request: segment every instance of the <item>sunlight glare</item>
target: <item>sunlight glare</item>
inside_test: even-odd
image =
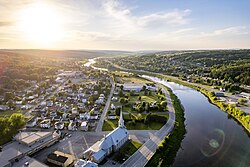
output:
[[[62,37],[63,34],[61,21],[59,16],[58,13],[56,13],[54,9],[47,5],[38,3],[31,6],[23,10],[20,15],[21,17],[21,21],[20,25],[22,33],[24,37],[24,38],[42,45],[46,45],[59,41]]]

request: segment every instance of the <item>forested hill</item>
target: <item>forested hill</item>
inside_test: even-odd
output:
[[[209,79],[205,82],[216,82],[211,79],[218,79],[225,83],[250,85],[250,50],[203,50],[199,51],[194,51],[172,52],[173,53],[165,52],[161,52],[139,56],[131,56],[119,58],[114,58],[108,60],[115,64],[123,67],[133,69],[164,73],[170,75],[186,78],[192,77],[196,77],[197,82],[202,82],[204,81],[198,81],[205,77]]]

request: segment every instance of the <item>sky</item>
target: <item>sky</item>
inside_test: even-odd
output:
[[[12,0],[0,0],[0,49],[88,49],[111,50],[168,50],[191,49],[229,49],[250,48],[250,0],[244,0],[153,0],[52,0],[24,0],[20,1]]]

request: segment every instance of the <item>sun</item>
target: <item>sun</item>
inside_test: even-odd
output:
[[[39,44],[44,45],[46,46],[58,41],[61,39],[63,34],[62,27],[61,17],[56,12],[56,10],[49,6],[44,4],[37,3],[32,5],[25,9],[21,11],[20,16],[20,25],[21,33],[23,37],[24,38],[31,41],[31,42],[35,42]]]

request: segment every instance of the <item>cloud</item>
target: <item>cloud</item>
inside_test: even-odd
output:
[[[191,11],[190,9],[181,10],[177,9],[172,10],[167,12],[165,11],[153,13],[141,16],[137,16],[133,14],[133,10],[130,8],[120,3],[120,1],[116,0],[107,0],[103,5],[104,8],[107,13],[108,14],[112,17],[126,24],[131,24],[129,25],[134,27],[141,28],[146,28],[155,27],[163,25],[181,25],[189,23],[190,19],[186,17],[190,15]]]
[[[247,28],[244,26],[233,26],[235,27],[230,27],[222,29],[218,29],[211,32],[202,32],[197,36],[200,37],[213,37],[227,35],[231,36],[234,35],[241,35],[248,34],[247,30],[246,32]]]

